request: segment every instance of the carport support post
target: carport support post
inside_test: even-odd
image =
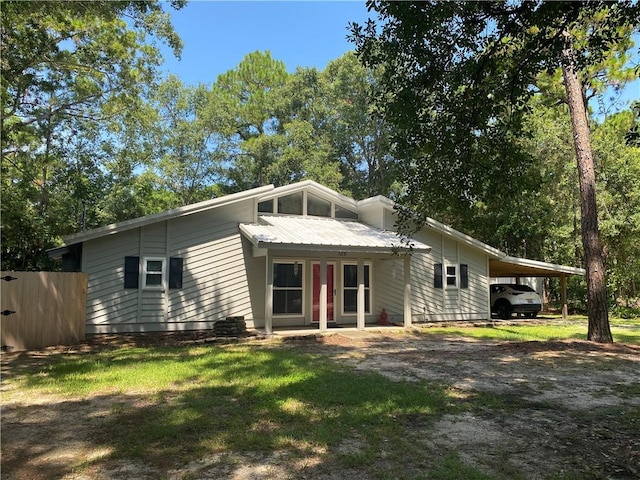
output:
[[[357,264],[357,280],[358,284],[357,291],[356,324],[357,330],[364,330],[365,326],[365,294],[364,271],[364,259],[360,257]]]
[[[410,266],[411,256],[407,253],[404,258],[404,266],[403,270],[404,282],[404,327],[407,328],[411,326],[412,322],[412,317],[411,313],[412,309],[411,302],[411,289],[410,270]]]
[[[327,262],[326,258],[320,258],[320,278],[319,319],[319,331],[326,331],[328,327],[327,324],[327,268]]]
[[[568,317],[568,313],[567,294],[567,280],[566,275],[563,274],[561,277],[561,290],[562,312],[562,319],[567,321]]]

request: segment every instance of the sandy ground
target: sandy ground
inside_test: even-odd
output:
[[[479,392],[487,392],[515,401],[512,409],[489,408],[473,414],[446,415],[435,423],[408,425],[408,434],[423,452],[457,452],[462,461],[498,478],[555,479],[640,479],[640,360],[640,347],[622,344],[600,345],[578,341],[540,342],[502,342],[450,337],[435,337],[409,333],[339,332],[330,334],[288,338],[284,345],[322,355],[348,365],[357,371],[374,371],[392,379],[410,381],[433,380],[449,386],[450,390],[461,397]],[[219,478],[240,480],[251,479],[319,478],[327,480],[369,478],[357,471],[316,469],[328,452],[314,452],[305,458],[288,459],[286,452],[210,456],[175,470],[159,472],[146,465],[117,462],[96,462],[101,468],[82,468],[76,473],[68,465],[88,464],[109,454],[91,443],[91,419],[98,421],[113,407],[113,398],[93,398],[71,404],[60,398],[24,398],[11,391],[3,381],[2,420],[2,479],[29,480],[55,478],[80,480],[169,478],[176,479]],[[2,354],[3,375],[10,376],[26,366],[32,366],[61,350],[50,349],[40,352]],[[106,337],[76,348],[87,351],[133,343],[136,339],[121,337]],[[356,437],[337,447],[340,452],[353,452],[361,448],[363,440]],[[404,479],[412,470],[414,478],[421,478],[419,462],[396,476]],[[177,340],[170,336],[147,338],[142,342],[170,344]],[[121,402],[138,402],[136,398],[122,398]]]

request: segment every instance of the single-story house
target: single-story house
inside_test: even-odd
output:
[[[62,259],[64,271],[80,271],[88,273],[87,312],[87,333],[117,333],[209,329],[214,321],[229,316],[244,316],[248,326],[271,333],[274,328],[315,326],[322,330],[331,325],[354,325],[358,328],[377,323],[384,308],[389,320],[407,326],[417,321],[464,320],[485,320],[490,318],[489,281],[494,276],[550,276],[583,275],[585,270],[513,257],[432,219],[410,238],[400,238],[395,232],[396,214],[392,200],[379,196],[357,201],[310,180],[281,187],[264,186],[167,211],[74,234],[64,238],[65,246],[50,251],[52,257]]]

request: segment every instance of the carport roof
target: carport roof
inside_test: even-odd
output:
[[[522,258],[509,256],[505,256],[498,259],[490,259],[489,263],[490,277],[560,277],[566,275],[585,275],[585,269],[554,264]]]

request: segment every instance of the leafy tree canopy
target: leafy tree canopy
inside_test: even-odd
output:
[[[98,204],[110,181],[101,162],[112,161],[105,155],[110,148],[102,148],[107,131],[117,132],[141,103],[142,93],[155,79],[161,58],[154,39],[168,43],[178,55],[182,45],[159,1],[76,1],[72,2],[4,1],[0,10],[1,68],[0,99],[2,103],[0,126],[2,158],[2,268],[37,269],[49,266],[44,249],[54,247],[59,234],[100,222],[101,213],[86,206]],[[185,2],[177,0],[170,3],[180,9]]]
[[[169,14],[163,11],[159,1],[117,1],[33,2],[5,1],[1,9],[2,27],[2,104],[3,136],[35,123],[46,115],[83,116],[97,113],[96,108],[109,98],[137,92],[136,85],[152,80],[153,67],[159,64],[160,58],[157,48],[145,43],[150,33],[169,44],[178,56],[183,45],[170,24]],[[185,2],[181,0],[174,0],[171,5],[181,9]]]
[[[561,68],[573,132],[573,140],[579,174],[582,240],[585,254],[590,340],[612,342],[607,313],[604,257],[598,227],[595,171],[586,111],[584,73],[610,56],[612,51],[624,51],[640,22],[640,4],[631,0],[612,3],[603,1],[577,2],[523,1],[513,2],[393,2],[370,0],[368,6],[377,11],[381,25],[370,19],[366,26],[352,25],[352,36],[365,63],[372,68],[384,67],[383,90],[386,94],[381,103],[392,124],[400,155],[404,158],[402,174],[407,186],[402,202],[412,210],[401,212],[401,227],[408,229],[415,218],[407,212],[418,212],[418,224],[434,205],[466,210],[488,197],[514,192],[531,159],[518,141],[523,131],[523,119],[541,72],[552,73]]]
[[[381,80],[384,95],[378,96],[386,117],[394,126],[394,135],[403,163],[403,178],[406,182],[405,201],[419,212],[468,210],[475,202],[500,191],[507,195],[517,188],[517,182],[532,159],[518,144],[529,98],[542,88],[540,73],[555,75],[562,62],[563,32],[566,27],[572,30],[579,68],[582,72],[601,64],[611,51],[625,52],[632,32],[638,23],[638,2],[398,2],[370,1],[367,6],[378,13],[378,21],[369,20],[367,25],[351,25],[352,37],[365,64],[372,68],[385,68]]]

